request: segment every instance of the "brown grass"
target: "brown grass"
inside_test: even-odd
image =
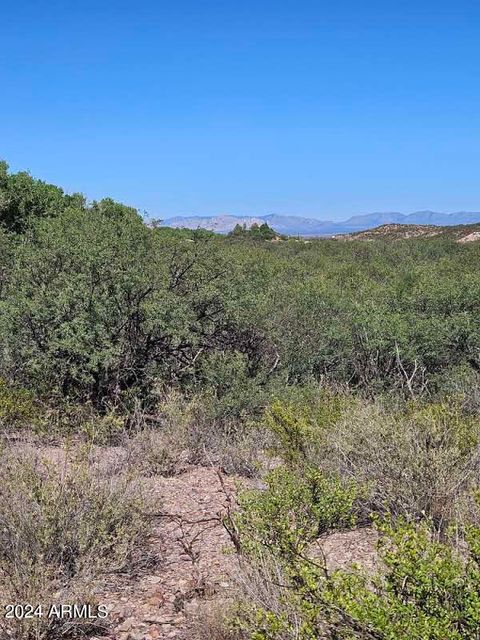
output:
[[[45,613],[52,604],[96,605],[94,592],[107,572],[132,571],[145,560],[144,552],[149,532],[148,505],[137,481],[129,475],[109,475],[92,463],[86,454],[65,456],[63,464],[42,457],[26,449],[8,447],[0,455],[0,566],[2,603],[42,605]],[[82,637],[87,633],[104,628],[103,620],[59,620],[45,616],[26,620],[0,619],[0,637],[33,640]]]

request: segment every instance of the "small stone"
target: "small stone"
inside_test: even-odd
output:
[[[126,632],[130,631],[133,627],[135,623],[135,619],[130,617],[125,620],[122,624],[117,627],[117,630],[121,632]]]
[[[170,625],[178,623],[182,621],[182,618],[166,614],[166,615],[153,616],[149,616],[145,620],[145,622],[163,625]]]
[[[165,598],[161,595],[155,595],[147,599],[147,603],[151,606],[158,608],[159,608],[164,604],[165,600]]]

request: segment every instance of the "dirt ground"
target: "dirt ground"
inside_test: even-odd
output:
[[[115,624],[113,637],[117,640],[155,640],[160,639],[207,640],[208,636],[199,631],[197,623],[210,609],[214,609],[233,596],[236,588],[235,576],[239,569],[232,542],[217,518],[218,514],[225,513],[228,506],[226,492],[234,494],[240,481],[225,477],[223,488],[215,470],[207,468],[193,468],[179,476],[171,478],[156,478],[151,481],[151,490],[157,495],[165,513],[180,516],[179,518],[162,518],[157,527],[157,534],[151,544],[159,546],[163,560],[151,573],[136,579],[126,578],[121,584],[117,583],[111,591],[101,594],[102,601],[112,607],[110,615]],[[375,567],[375,535],[368,528],[353,531],[334,533],[325,540],[323,546],[327,562],[332,569],[358,561],[369,570]]]
[[[239,566],[232,542],[220,520],[235,503],[235,495],[239,487],[260,483],[250,480],[228,477],[214,468],[190,466],[174,477],[144,477],[145,487],[159,510],[150,544],[150,554],[158,559],[149,568],[140,570],[137,575],[112,575],[96,594],[97,602],[108,607],[112,632],[101,640],[212,640],[211,631],[198,622],[209,617],[209,612],[222,609],[234,596],[237,589]],[[334,569],[357,561],[369,571],[375,567],[375,535],[369,528],[335,533],[323,540],[322,546],[328,565]],[[99,464],[106,464],[109,468],[122,463],[124,452],[121,447],[103,447],[94,454]],[[58,447],[42,447],[40,451],[34,446],[40,457],[60,465],[65,464],[65,449]],[[29,446],[22,443],[22,450]]]
[[[228,501],[225,492],[235,492],[235,482],[231,479],[225,479],[223,488],[216,471],[206,468],[193,468],[176,477],[148,479],[149,489],[157,497],[165,516],[159,519],[151,545],[158,553],[160,561],[148,574],[135,578],[125,576],[112,585],[110,590],[98,595],[99,599],[110,607],[110,619],[114,621],[115,629],[113,637],[117,640],[151,640],[171,638],[193,639],[191,632],[200,609],[210,607],[213,601],[228,597],[229,590],[233,588],[233,575],[237,568],[236,557],[228,552],[232,547],[229,537],[218,519],[219,514],[225,513]]]

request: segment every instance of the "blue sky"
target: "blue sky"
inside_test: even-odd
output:
[[[28,169],[37,176],[93,198],[108,195],[148,211],[151,216],[281,213],[335,219],[373,211],[480,210],[480,3],[476,0],[399,1],[347,0],[246,0],[108,1],[0,1],[0,156],[9,162],[13,170]]]

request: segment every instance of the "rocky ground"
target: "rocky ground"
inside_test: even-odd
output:
[[[215,621],[238,591],[240,568],[231,538],[222,524],[223,517],[235,508],[235,495],[240,487],[259,485],[259,481],[229,477],[217,468],[186,465],[178,475],[167,477],[156,475],[142,479],[152,504],[158,507],[154,520],[155,524],[149,547],[152,562],[132,574],[112,574],[96,593],[97,602],[108,607],[111,632],[99,640],[225,640],[225,634],[215,633]],[[375,536],[369,528],[354,531],[338,532],[323,540],[322,546],[328,565],[333,568],[359,562],[369,570],[375,567]],[[110,471],[125,463],[125,450],[120,447],[102,447],[93,452],[94,459]],[[61,467],[67,463],[68,455],[65,447],[40,447],[20,443],[22,453],[33,448],[42,459]]]
[[[158,497],[165,515],[160,520],[152,543],[160,552],[162,559],[158,566],[146,575],[136,578],[126,577],[100,596],[111,608],[110,616],[114,623],[113,637],[117,640],[155,640],[159,639],[206,640],[212,638],[207,623],[209,612],[214,611],[230,600],[235,593],[239,568],[231,540],[218,519],[219,514],[225,514],[230,506],[228,496],[233,496],[241,480],[222,477],[212,468],[192,468],[179,476],[171,478],[155,478],[151,483],[151,489]],[[360,561],[368,570],[375,567],[375,536],[369,528],[354,531],[334,533],[326,539],[323,546],[328,564],[333,568]]]
[[[236,557],[228,551],[233,549],[229,537],[219,519],[219,515],[226,513],[228,506],[228,495],[236,490],[234,481],[228,478],[220,480],[215,470],[208,468],[192,468],[179,476],[171,478],[156,478],[149,481],[150,489],[158,499],[164,515],[159,518],[151,545],[159,555],[159,563],[151,571],[138,577],[123,576],[99,597],[110,609],[110,617],[114,624],[114,639],[119,640],[153,640],[170,638],[190,640],[204,609],[214,606],[216,601],[227,598],[233,587],[233,576],[237,568]]]

